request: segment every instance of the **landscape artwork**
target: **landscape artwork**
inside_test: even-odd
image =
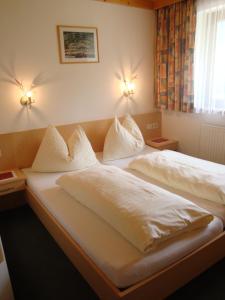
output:
[[[98,45],[97,28],[80,27],[70,26],[58,26],[57,28],[59,43],[59,47],[60,63],[78,63],[95,62],[99,62],[98,51]]]

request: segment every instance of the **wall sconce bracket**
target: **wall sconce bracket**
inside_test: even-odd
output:
[[[31,106],[34,102],[35,104],[35,100],[32,97],[32,93],[33,92],[29,91],[27,92],[20,98],[20,102],[22,106],[25,106],[31,108]]]

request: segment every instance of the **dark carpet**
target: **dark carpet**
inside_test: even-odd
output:
[[[24,300],[28,299],[33,300],[77,300],[96,300],[98,298],[93,291],[79,273],[73,266],[31,210],[27,205],[20,208],[0,213],[0,233],[5,251],[7,262],[14,292],[16,300]],[[176,299],[211,299],[216,300],[225,299],[225,259],[184,287],[168,298],[171,300]],[[149,295],[149,299],[153,300]]]

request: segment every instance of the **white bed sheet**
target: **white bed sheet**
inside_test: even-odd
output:
[[[148,154],[153,152],[160,151],[156,149],[147,145],[145,145],[144,149],[142,151],[137,154],[133,156],[131,156],[127,158],[120,159],[111,161],[103,162],[103,153],[101,152],[96,153],[97,159],[102,163],[106,165],[114,165],[118,167],[123,168],[123,169],[128,167],[129,163],[136,157],[140,155]]]
[[[26,168],[24,171],[27,177],[27,183],[30,188],[38,197],[51,213],[63,226],[75,241],[78,242],[87,254],[95,263],[111,280],[116,286],[122,288],[127,287],[163,269],[215,237],[224,229],[221,220],[216,217],[206,228],[188,233],[165,243],[147,255],[144,255],[140,252],[128,242],[116,231],[91,211],[80,204],[59,187],[55,185],[55,180],[64,173],[36,173]]]

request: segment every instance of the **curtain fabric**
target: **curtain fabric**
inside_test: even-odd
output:
[[[198,0],[197,5],[197,19],[196,34],[195,55],[194,62],[195,60],[194,75],[195,79],[194,90],[195,97],[194,98],[196,112],[205,112],[209,113],[220,112],[225,112],[225,58],[224,60],[225,52],[225,0]]]
[[[157,13],[157,32],[156,55],[156,104],[157,108],[186,112],[192,112],[194,107],[194,91],[193,74],[194,52],[196,21],[196,0],[186,0],[158,10]]]

